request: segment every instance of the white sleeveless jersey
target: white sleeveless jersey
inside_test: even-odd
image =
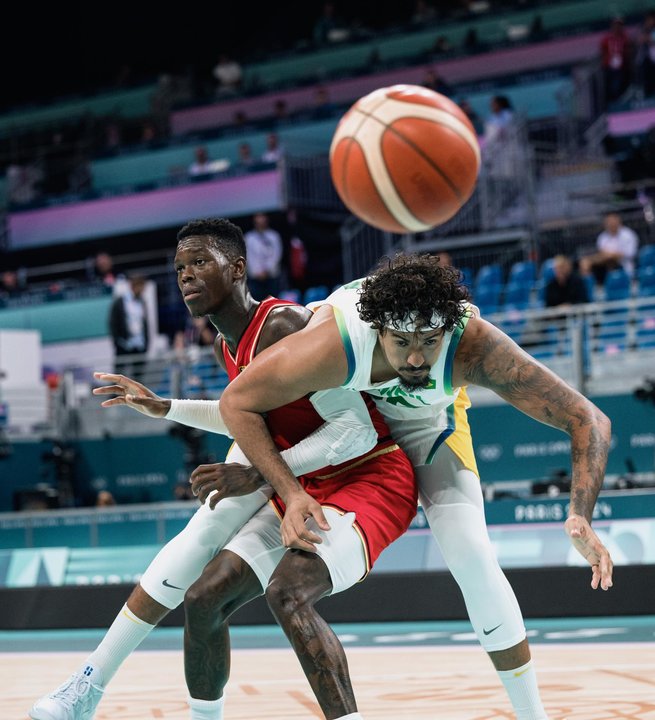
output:
[[[428,387],[409,391],[402,388],[398,378],[378,383],[371,383],[371,370],[373,355],[378,339],[378,332],[359,318],[357,307],[361,280],[356,280],[334,291],[326,300],[309,304],[311,310],[325,304],[332,305],[348,361],[348,377],[342,387],[357,391],[365,391],[371,395],[390,428],[393,437],[410,458],[415,465],[430,464],[438,448],[455,429],[455,403],[462,389],[452,387],[452,365],[455,351],[469,316],[465,315],[461,324],[452,331],[445,333],[438,357],[431,369]],[[461,396],[465,399],[464,412],[470,404],[464,391]]]

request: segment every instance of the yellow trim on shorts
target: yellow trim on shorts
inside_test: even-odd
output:
[[[461,461],[465,468],[472,471],[479,477],[479,473],[476,461],[471,433],[466,411],[471,405],[465,387],[461,387],[454,404],[454,431],[446,438],[445,442]]]
[[[308,480],[323,480],[330,479],[349,471],[359,466],[372,459],[389,453],[397,450],[400,448],[396,443],[389,446],[370,453],[345,467],[332,473],[326,475],[314,476]]]

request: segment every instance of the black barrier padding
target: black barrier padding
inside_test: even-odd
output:
[[[655,565],[633,565],[614,568],[614,587],[607,592],[590,590],[591,571],[577,567],[509,570],[505,573],[515,592],[525,618],[617,616],[622,615],[648,615],[655,612]],[[465,620],[467,616],[460,590],[449,573],[374,573],[363,582],[344,592],[321,600],[317,606],[325,619],[331,623],[447,620]],[[105,628],[109,626],[132,590],[131,585],[100,585],[2,589],[0,593],[0,630],[92,628]],[[231,622],[236,625],[270,624],[274,621],[263,597],[234,613]],[[179,607],[162,621],[161,626],[182,626],[184,622],[183,608]]]

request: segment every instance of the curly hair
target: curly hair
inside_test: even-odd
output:
[[[442,327],[451,332],[460,322],[465,312],[465,304],[470,298],[468,290],[462,283],[462,275],[455,267],[441,266],[437,255],[417,254],[399,254],[392,258],[383,258],[375,271],[363,281],[357,306],[360,318],[380,332],[390,323],[401,322],[410,315],[418,316],[421,325],[433,328],[432,317],[435,312],[443,318]]]
[[[225,218],[203,218],[190,221],[179,230],[176,238],[178,243],[188,237],[197,236],[208,237],[212,246],[227,257],[231,262],[240,257],[246,258],[246,247],[242,229]]]

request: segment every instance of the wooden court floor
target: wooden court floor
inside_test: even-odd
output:
[[[379,645],[346,647],[360,711],[365,719],[390,718],[397,720],[509,720],[514,718],[503,689],[487,657],[475,643],[462,647],[449,645]],[[538,670],[542,695],[551,720],[655,720],[655,642],[580,642],[531,644]],[[231,678],[226,695],[226,720],[252,720],[283,719],[312,720],[323,718],[291,649],[283,648],[234,649]],[[169,720],[189,718],[180,650],[138,650],[119,669],[97,710],[96,720]],[[27,720],[27,710],[38,696],[58,685],[88,655],[86,651],[77,650],[65,652],[5,652],[0,655],[0,720]]]

